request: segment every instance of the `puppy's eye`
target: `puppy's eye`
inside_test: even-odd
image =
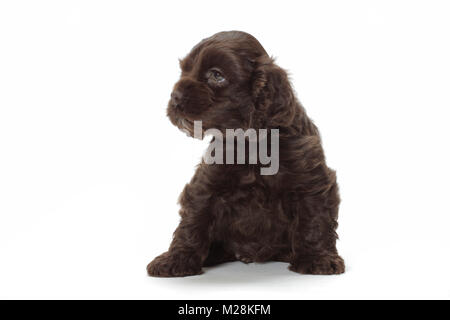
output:
[[[225,80],[225,79],[220,72],[213,70],[212,73],[214,78],[217,82],[221,82]]]
[[[213,83],[218,84],[222,84],[226,80],[224,76],[218,70],[212,69],[213,70],[209,70],[206,75],[207,80]]]

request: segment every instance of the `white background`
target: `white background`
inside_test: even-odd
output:
[[[378,298],[450,298],[449,172],[450,48],[450,6],[448,1],[228,1],[2,1],[0,5],[0,298],[100,298],[187,299],[216,298],[253,299]],[[170,124],[164,112],[171,90],[179,75],[177,59],[184,56],[198,41],[219,31],[236,29],[252,33],[289,73],[300,100],[321,130],[329,166],[337,170],[342,196],[338,247],[347,264],[348,272],[341,276],[305,276],[288,271],[285,263],[249,264],[233,263],[206,270],[205,275],[179,279],[147,278],[145,265],[167,248],[179,219],[176,201],[185,183],[190,179],[207,143],[190,139]]]

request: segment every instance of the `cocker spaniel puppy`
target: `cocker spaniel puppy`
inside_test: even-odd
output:
[[[180,63],[182,72],[180,80],[175,84],[167,110],[168,116],[173,124],[191,135],[195,133],[195,121],[202,121],[201,134],[211,129],[225,134],[230,129],[265,129],[270,131],[265,138],[277,135],[277,146],[269,145],[272,154],[279,158],[275,173],[263,174],[261,169],[268,166],[263,161],[228,164],[230,162],[200,163],[193,178],[185,187],[179,199],[181,220],[168,251],[154,259],[147,267],[148,275],[163,277],[177,277],[201,274],[204,267],[232,261],[253,262],[280,261],[289,263],[290,270],[304,274],[339,274],[345,271],[344,261],[338,254],[336,247],[339,198],[335,172],[327,167],[318,130],[296,98],[285,71],[276,65],[258,41],[252,36],[244,32],[233,31],[218,33],[196,45]],[[210,143],[224,146],[223,158],[237,140],[236,135],[230,143],[214,136]],[[243,146],[247,148],[243,157],[250,157],[250,146],[256,140],[245,134]],[[232,148],[230,160],[236,160],[238,152]],[[258,138],[257,146],[262,149],[262,142]]]

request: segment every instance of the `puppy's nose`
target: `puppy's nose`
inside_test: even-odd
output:
[[[176,90],[171,93],[171,105],[176,108],[181,109],[182,93],[177,90]]]

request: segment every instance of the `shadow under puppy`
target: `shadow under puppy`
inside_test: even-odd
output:
[[[290,270],[305,274],[339,274],[345,271],[344,261],[338,254],[336,247],[339,198],[335,172],[327,167],[318,130],[296,98],[285,71],[277,66],[254,37],[244,32],[233,31],[219,33],[200,42],[180,63],[182,72],[180,80],[175,84],[167,110],[168,116],[173,124],[191,135],[194,135],[194,121],[202,120],[203,130],[214,128],[224,132],[228,129],[277,129],[279,136],[279,171],[272,175],[261,175],[262,164],[212,164],[200,163],[193,178],[185,187],[179,198],[181,220],[168,251],[154,259],[146,268],[150,276],[171,277],[202,274],[202,267],[238,260],[245,262],[281,261],[290,263]]]

